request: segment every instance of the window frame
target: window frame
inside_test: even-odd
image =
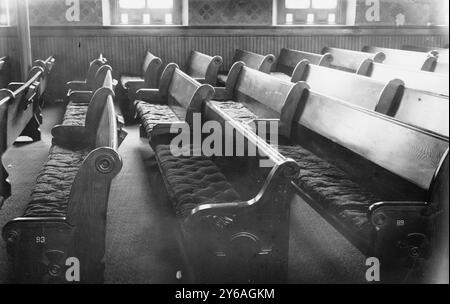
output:
[[[286,0],[276,0],[277,10],[276,16],[277,21],[276,26],[310,26],[319,25],[340,26],[346,24],[346,15],[347,5],[346,1],[342,0],[337,0],[337,7],[332,9],[317,9],[312,7],[314,0],[310,0],[310,7],[306,8],[294,9],[286,8]],[[331,12],[335,14],[335,23],[321,22],[317,22],[316,17],[318,12],[322,12],[328,16]],[[295,14],[301,13],[306,15],[304,23],[299,22],[295,22]],[[292,13],[294,16],[292,23],[286,23],[286,14]],[[313,23],[308,23],[306,22],[308,14],[314,14],[315,19]]]
[[[110,0],[111,14],[111,25],[116,26],[177,26],[182,25],[183,21],[183,0],[173,0],[173,8],[148,8],[148,0],[145,0],[145,8],[121,8],[119,5],[119,0]],[[121,14],[126,14],[130,15],[131,14],[138,14],[142,17],[139,23],[135,22],[130,22],[130,19],[128,19],[129,22],[125,24],[121,22]],[[165,23],[165,20],[157,21],[153,21],[152,14],[155,14],[155,11],[157,15],[165,15],[169,13],[172,15],[172,23]],[[150,14],[150,23],[144,23],[143,18],[144,14]]]

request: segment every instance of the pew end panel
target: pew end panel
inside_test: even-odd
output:
[[[196,51],[192,51],[189,60],[186,70],[186,74],[202,84],[209,84],[215,86],[217,82],[217,76],[220,68],[221,68],[223,61],[222,57],[217,55],[213,56],[210,56]]]

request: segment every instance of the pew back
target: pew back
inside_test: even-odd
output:
[[[97,58],[90,62],[86,77],[86,82],[88,85],[92,84],[95,80],[96,75],[101,66],[105,65],[106,63],[106,58],[105,60],[102,56],[101,58]]]
[[[300,108],[296,122],[300,125],[322,136],[359,155],[377,165],[399,176],[424,190],[428,191],[431,185],[441,160],[449,146],[448,138],[437,135],[400,122],[394,119],[357,107],[345,102],[315,93],[311,91],[308,99]],[[294,133],[294,139],[300,135]]]
[[[196,51],[192,51],[186,70],[186,74],[202,83],[210,84],[215,85],[217,81],[217,76],[219,69],[223,62],[223,59],[219,56],[210,56]]]
[[[308,88],[306,84],[301,82],[295,83],[285,81],[271,76],[265,73],[247,67],[242,64],[236,63],[230,72],[231,74],[240,69],[239,75],[232,89],[231,84],[227,83],[227,87],[232,93],[234,101],[242,103],[254,113],[259,118],[280,118],[279,131],[281,135],[289,137],[291,130],[291,124],[299,101]]]
[[[386,56],[383,62],[385,64],[389,64],[397,66],[400,66],[411,69],[416,70],[433,71],[434,67],[436,63],[436,57],[428,53],[410,51],[385,48],[369,46],[364,46],[362,52],[373,53],[383,52]]]
[[[152,54],[151,52],[147,51],[146,54],[142,68],[142,73],[144,81],[147,87],[151,88],[156,87],[157,87],[160,75],[160,71],[162,64],[162,60],[158,57]]]
[[[306,60],[301,62],[296,70],[296,75],[293,75],[293,81],[304,81],[310,86],[312,90],[321,94],[340,99],[364,108],[386,114],[392,114],[398,100],[400,87],[403,83],[398,80],[394,80],[387,82],[382,82],[351,73],[329,68],[310,64]]]
[[[368,59],[372,60],[376,62],[381,62],[385,59],[385,55],[381,52],[375,54],[371,54],[362,52],[338,48],[324,47],[321,52],[321,54],[331,53],[333,59],[330,66],[336,69],[343,70],[349,72],[358,72],[366,63]]]
[[[240,61],[244,62],[246,66],[253,69],[258,70],[264,73],[270,73],[272,66],[275,61],[275,56],[271,54],[263,55],[248,51],[239,49],[236,49],[233,59],[233,63]]]
[[[282,48],[279,56],[277,59],[275,67],[275,71],[283,73],[292,76],[293,73],[298,63],[306,59],[312,64],[324,66],[329,66],[332,61],[332,56],[328,53],[322,55],[318,54],[300,51],[290,49]]]
[[[403,68],[386,64],[381,64],[373,62],[368,65],[366,70],[361,70],[359,74],[368,76],[376,80],[384,82],[390,81],[392,79],[400,79],[404,82],[406,87],[408,88],[426,91],[447,96],[449,96],[449,77],[438,73],[423,71],[416,71]]]

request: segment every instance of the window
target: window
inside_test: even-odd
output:
[[[309,25],[316,24],[323,24],[332,25],[345,23],[345,0],[278,0],[278,24],[294,25],[303,24]]]
[[[112,0],[115,2],[112,6],[113,11],[112,15],[114,24],[127,25],[172,25],[181,24],[182,13],[181,6],[181,0]]]
[[[8,4],[9,0],[0,0],[0,26],[8,26],[10,22],[9,17],[9,8]]]

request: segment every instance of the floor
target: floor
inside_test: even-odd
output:
[[[118,151],[123,159],[123,168],[113,182],[111,189],[109,203],[106,248],[106,262],[105,283],[184,283],[184,278],[177,279],[176,272],[184,268],[177,240],[177,234],[174,216],[166,198],[163,185],[153,158],[151,149],[146,141],[139,138],[139,126],[127,126],[128,136]],[[365,283],[365,257],[341,235],[304,202],[297,196],[292,205],[290,229],[289,276],[289,283]],[[47,156],[51,141],[50,131],[52,126],[60,122],[64,111],[64,104],[60,103],[46,108],[44,112],[44,124],[41,129],[43,136],[42,141],[28,144],[17,144],[9,149],[3,158],[3,163],[9,172],[12,186],[12,194],[0,211],[0,224],[1,228],[9,220],[21,214],[27,202],[36,177]],[[0,282],[7,282],[8,261],[4,241],[0,239]]]

